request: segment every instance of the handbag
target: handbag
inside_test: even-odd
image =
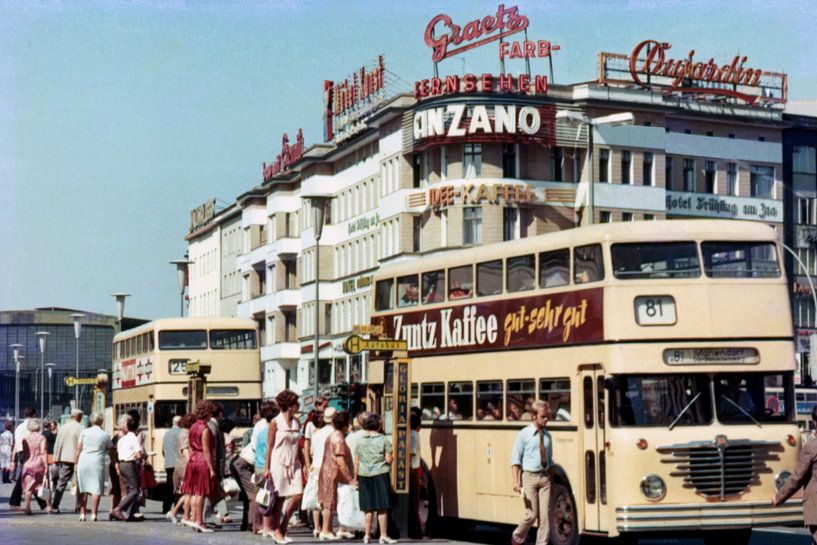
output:
[[[237,481],[232,477],[227,477],[222,480],[222,488],[225,494],[231,496],[239,493],[241,489]]]
[[[272,479],[269,478],[264,480],[256,495],[255,499],[259,506],[259,512],[263,515],[267,515],[271,514],[273,506],[277,497]]]
[[[36,496],[41,500],[46,502],[50,500],[51,496],[51,492],[50,488],[47,483],[47,478],[40,487],[36,491]]]
[[[140,488],[145,489],[151,489],[157,487],[157,483],[154,470],[150,464],[143,464],[140,471]]]

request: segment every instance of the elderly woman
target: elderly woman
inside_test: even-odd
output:
[[[303,451],[299,448],[300,430],[300,423],[296,415],[300,406],[298,395],[291,391],[285,390],[277,394],[276,401],[281,412],[273,419],[268,428],[264,472],[264,478],[272,478],[277,496],[272,509],[271,517],[264,517],[264,535],[273,538],[276,544],[286,544],[292,541],[287,535],[288,522],[299,507],[303,491],[302,471],[303,463]],[[282,520],[283,505],[288,499],[287,508]]]
[[[337,493],[339,484],[349,484],[354,482],[352,456],[350,450],[345,441],[345,436],[349,429],[350,423],[350,417],[348,411],[339,411],[332,416],[332,426],[333,430],[325,442],[322,461],[319,474],[317,498],[322,511],[323,519],[323,526],[319,534],[320,541],[355,537],[350,532],[342,531],[335,535],[332,526],[333,517],[337,509]]]
[[[2,483],[11,483],[11,477],[12,457],[14,442],[13,430],[14,426],[12,420],[5,421],[4,431],[0,435],[0,470],[2,470]]]
[[[23,466],[21,475],[22,489],[25,495],[25,511],[28,516],[32,514],[30,505],[32,496],[36,491],[45,481],[47,466],[47,446],[45,437],[40,433],[41,427],[40,419],[30,418],[27,423],[27,427],[29,434],[23,441],[23,449],[28,452],[28,456],[27,460]]]
[[[191,519],[189,505],[189,496],[181,493],[181,488],[190,454],[189,437],[189,430],[196,419],[194,414],[187,414],[182,417],[179,423],[180,429],[177,441],[176,458],[176,464],[172,479],[173,493],[177,500],[175,504],[168,512],[166,516],[173,524],[177,524],[177,514],[179,509],[183,509],[183,520],[187,521],[186,525],[190,525]]]
[[[388,526],[388,511],[390,507],[390,465],[392,461],[391,445],[389,439],[380,432],[381,426],[381,420],[378,414],[372,414],[367,419],[364,425],[366,432],[356,444],[354,453],[355,469],[359,485],[359,496],[360,508],[364,513],[364,526],[365,532],[364,543],[370,543],[373,519],[376,512],[381,534],[379,543],[396,544],[396,540],[389,538],[386,533]]]
[[[140,442],[135,433],[137,424],[130,415],[121,415],[118,421],[118,427],[120,431],[120,436],[117,442],[117,471],[124,486],[123,495],[118,505],[111,513],[112,518],[123,521],[128,520],[128,515],[138,502],[138,495],[140,486],[139,471],[137,462],[143,458],[143,450]]]
[[[196,408],[196,420],[189,430],[189,438],[190,454],[182,484],[181,493],[190,496],[190,509],[192,513],[192,521],[184,520],[181,522],[202,533],[213,533],[210,529],[206,528],[203,517],[204,499],[210,495],[216,485],[215,451],[216,441],[208,425],[215,411],[215,404],[209,401],[200,401]]]
[[[86,521],[86,504],[88,495],[92,495],[92,510],[91,521],[97,521],[100,498],[104,494],[105,476],[105,454],[112,446],[111,436],[101,428],[104,418],[102,412],[94,412],[90,418],[90,427],[83,430],[80,434],[76,451],[74,466],[76,470],[76,474],[78,494],[78,503],[80,507],[79,521]]]

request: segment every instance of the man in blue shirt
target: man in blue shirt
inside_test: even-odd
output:
[[[549,537],[549,528],[548,515],[551,485],[550,470],[553,466],[552,457],[552,441],[546,427],[551,411],[550,407],[545,401],[535,401],[531,407],[532,423],[521,430],[518,434],[512,450],[511,461],[514,491],[523,495],[526,511],[522,521],[513,532],[511,541],[512,545],[521,545],[525,542],[528,532],[535,522],[538,522],[536,545],[547,545]]]

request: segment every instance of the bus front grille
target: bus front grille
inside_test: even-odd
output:
[[[723,501],[728,497],[744,493],[749,487],[759,483],[759,474],[772,472],[767,462],[779,460],[778,453],[783,451],[783,446],[779,443],[762,441],[740,440],[728,441],[725,436],[718,436],[714,441],[696,442],[658,447],[658,452],[665,456],[661,461],[675,466],[675,470],[669,474],[674,477],[682,477],[685,487],[695,489],[697,493],[707,498],[718,498]]]

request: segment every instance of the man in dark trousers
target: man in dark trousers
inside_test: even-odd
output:
[[[172,427],[164,435],[162,444],[164,463],[166,474],[166,481],[164,489],[162,513],[168,513],[173,506],[175,498],[173,492],[173,476],[176,464],[178,440],[181,429],[179,425],[181,420],[181,416],[177,415],[172,418]]]
[[[803,503],[804,524],[810,531],[813,543],[817,545],[817,440],[812,440],[803,445],[798,465],[795,471],[775,495],[772,500],[772,506],[776,507],[782,504],[798,490],[804,486]],[[817,424],[817,407],[813,407],[812,412],[812,420]]]

